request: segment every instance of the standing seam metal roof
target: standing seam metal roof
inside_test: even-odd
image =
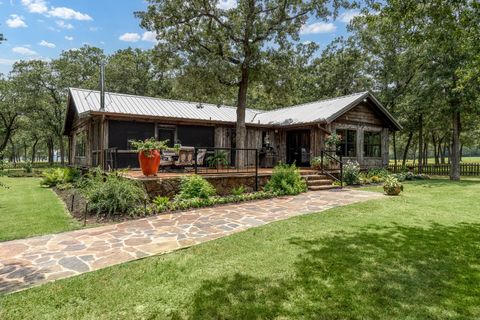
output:
[[[236,108],[232,107],[201,103],[202,108],[198,107],[200,103],[164,99],[105,92],[105,112],[114,113],[171,118],[200,120],[236,123]],[[380,109],[392,122],[397,127],[402,128],[381,104],[367,92],[362,92],[336,98],[323,100],[270,111],[263,111],[251,109],[246,109],[246,123],[266,125],[290,125],[320,122],[330,122],[354,105],[369,96]],[[69,92],[78,113],[81,114],[93,111],[100,112],[100,91],[70,88]]]

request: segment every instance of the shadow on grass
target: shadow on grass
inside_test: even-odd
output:
[[[189,317],[194,318],[236,319],[291,318],[330,319],[386,319],[397,318],[434,319],[470,319],[480,317],[480,224],[461,224],[454,227],[432,225],[429,229],[395,226],[390,228],[368,227],[357,233],[342,233],[329,237],[311,239],[291,238],[292,252],[300,252],[290,277],[279,280],[274,278],[262,278],[238,273],[230,276],[203,282],[200,288],[194,295]]]

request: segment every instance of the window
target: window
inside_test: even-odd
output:
[[[75,156],[78,157],[84,157],[86,153],[86,135],[85,131],[79,132],[81,133],[76,134],[75,141]]]
[[[379,132],[364,132],[364,148],[365,156],[368,157],[381,157],[381,133]]]
[[[339,130],[336,130],[336,133],[341,136],[341,142],[339,147],[339,151],[342,156],[347,157],[356,157],[356,147],[357,135],[355,130],[348,130],[343,129]]]

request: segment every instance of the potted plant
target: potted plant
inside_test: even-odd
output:
[[[388,195],[399,195],[402,190],[403,192],[403,185],[399,182],[397,178],[391,175],[386,177],[383,186],[384,192]]]
[[[337,146],[341,143],[341,139],[342,139],[341,135],[335,134],[337,133],[333,133],[329,135],[328,135],[325,140],[325,144],[327,148],[327,150],[337,151]]]
[[[131,145],[138,153],[138,158],[142,173],[146,176],[154,175],[156,177],[160,163],[160,154],[161,150],[167,149],[167,144],[168,140],[160,141],[155,140],[153,137],[149,139],[141,140],[129,140]]]
[[[225,166],[228,166],[229,162],[228,160],[228,156],[227,152],[223,151],[218,151],[213,155],[209,156],[206,161],[207,161],[208,166],[214,168],[221,169]]]

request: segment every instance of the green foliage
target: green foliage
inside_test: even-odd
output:
[[[306,181],[302,178],[298,169],[294,164],[290,165],[286,164],[278,164],[273,170],[272,175],[270,179],[265,186],[265,191],[273,193],[280,195],[295,195],[307,191],[307,186]]]
[[[177,199],[177,198],[172,201],[165,197],[158,197],[154,199],[152,203],[154,207],[154,211],[158,213],[169,211],[185,210],[195,208],[199,208],[230,203],[234,203],[257,200],[273,198],[275,194],[268,192],[262,191],[251,193],[245,193],[237,195],[231,195],[222,197],[220,196],[213,196],[206,198],[199,198]]]
[[[181,200],[196,198],[206,199],[216,194],[216,191],[212,184],[202,177],[198,175],[191,175],[182,178],[180,188],[180,192],[176,195],[176,199]]]
[[[228,153],[224,151],[220,150],[220,151],[215,152],[215,154],[208,157],[207,158],[206,160],[209,167],[216,168],[223,166],[228,166],[229,164],[228,157]]]
[[[358,184],[360,181],[360,167],[358,163],[359,162],[348,160],[344,166],[343,167],[343,180],[347,185],[351,185]]]
[[[371,177],[375,176],[383,178],[389,175],[391,175],[390,174],[387,169],[383,168],[369,168],[367,172],[367,177]]]
[[[395,176],[391,175],[386,177],[384,182],[383,184],[383,188],[386,194],[391,195],[396,195],[403,191],[403,186],[398,180]]]
[[[335,133],[331,133],[333,134],[328,135],[325,140],[325,145],[330,149],[335,149],[337,145],[339,145],[341,142],[341,136]]]
[[[150,139],[140,140],[129,140],[129,142],[134,149],[138,152],[142,152],[145,156],[150,157],[153,155],[151,154],[154,150],[158,150],[159,151],[164,150],[168,148],[167,146],[168,140],[159,141],[154,138],[148,138]]]
[[[319,157],[313,157],[315,158],[311,159],[310,164],[312,169],[320,170],[321,169],[322,157],[318,156]]]
[[[48,169],[43,172],[43,177],[40,184],[49,187],[53,187],[59,184],[70,183],[74,182],[80,178],[80,170],[73,168],[51,168],[53,169]]]
[[[157,196],[152,200],[152,204],[155,206],[156,212],[162,212],[168,209],[168,207],[170,200],[168,197]]]
[[[32,173],[33,169],[32,164],[31,162],[26,162],[23,164],[23,168],[24,172],[28,173]]]
[[[98,214],[131,214],[135,213],[143,202],[146,196],[145,190],[135,181],[121,177],[118,173],[111,173],[103,176],[97,175],[91,179],[90,184],[85,184],[85,188],[81,190],[85,195],[88,200],[88,207],[90,212],[94,212]]]
[[[232,189],[231,194],[235,196],[239,196],[245,193],[245,191],[246,191],[244,186],[242,185],[239,186]]]

